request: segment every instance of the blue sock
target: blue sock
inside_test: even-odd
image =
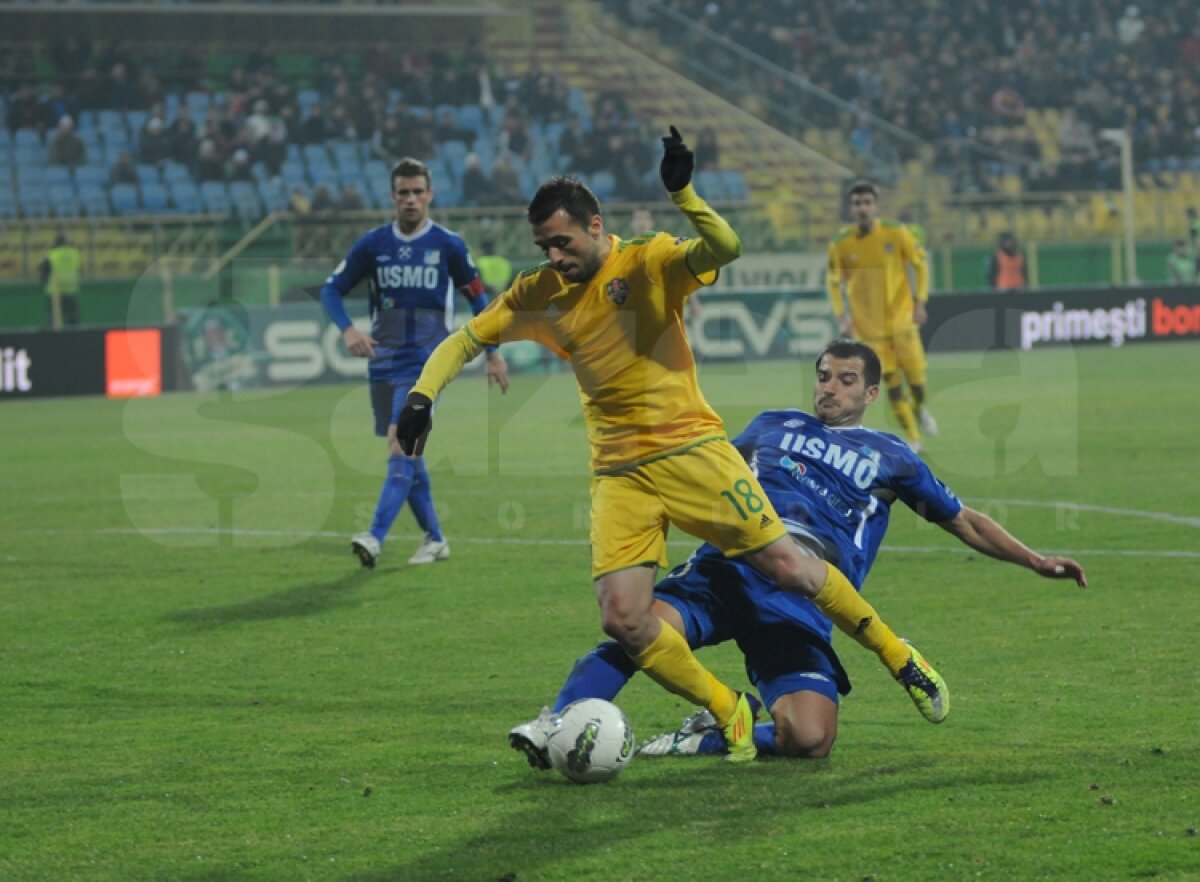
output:
[[[429,476],[422,457],[412,460],[414,466],[411,489],[408,496],[408,502],[421,529],[435,541],[443,541],[439,522],[433,502]]]
[[[413,459],[402,455],[389,456],[387,471],[370,529],[371,534],[382,544],[393,522],[408,497],[413,481]]]
[[[585,698],[599,698],[612,701],[637,670],[637,666],[614,640],[599,645],[591,652],[577,660],[570,674],[564,683],[552,708],[552,712],[557,713],[573,701]]]
[[[779,756],[776,742],[775,722],[765,722],[756,724],[753,731],[754,741],[759,756]]]

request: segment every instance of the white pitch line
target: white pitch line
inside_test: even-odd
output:
[[[1007,499],[980,499],[980,503],[1008,505],[1021,507],[1064,508],[1080,511],[1088,511],[1097,513],[1139,518],[1200,528],[1200,517],[1177,515],[1169,513],[1112,507],[1099,505],[1066,501],[1054,501]]]
[[[306,539],[310,538],[343,539],[349,534],[330,531],[302,531],[185,527],[141,528],[104,528],[92,530],[36,530],[14,531],[8,535],[47,536],[89,534],[97,535],[150,536],[228,536]],[[1087,557],[1108,556],[1142,558],[1200,559],[1200,550],[1079,549],[1044,549],[1044,553],[1061,556]],[[589,545],[588,539],[523,538],[519,537],[467,537],[453,536],[455,543],[491,546],[499,545],[557,547],[585,547]],[[910,546],[885,544],[880,551],[884,553],[917,554],[962,554],[965,546]],[[678,547],[696,547],[696,541],[688,539],[669,540],[668,545]],[[421,539],[419,535],[398,534],[390,538],[416,541]]]

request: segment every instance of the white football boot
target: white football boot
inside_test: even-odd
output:
[[[713,715],[709,710],[704,709],[686,719],[680,728],[672,732],[662,734],[648,740],[637,751],[638,755],[651,757],[696,755],[699,751],[700,745],[706,734],[719,728]]]
[[[425,533],[421,544],[407,563],[416,565],[427,564],[446,559],[451,555],[447,540],[433,540],[429,534]]]
[[[508,736],[509,744],[514,750],[524,753],[530,766],[543,770],[552,768],[547,749],[548,739],[559,723],[557,716],[552,715],[548,707],[543,707],[538,717],[531,721],[514,726],[510,731]]]
[[[351,546],[352,550],[359,559],[363,567],[370,569],[374,568],[381,554],[381,546],[378,540],[369,532],[363,532],[352,537]]]

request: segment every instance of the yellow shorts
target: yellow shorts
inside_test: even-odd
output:
[[[776,512],[743,458],[728,440],[719,437],[644,463],[624,472],[592,476],[591,487],[591,536],[593,580],[611,572],[646,563],[667,568],[666,540],[670,524],[719,548],[729,557],[757,550],[787,534]]]
[[[883,338],[864,340],[879,356],[884,377],[884,386],[893,387],[899,385],[898,369],[902,371],[909,385],[922,386],[926,385],[927,365],[926,356],[920,336],[918,326],[913,325],[908,328]]]

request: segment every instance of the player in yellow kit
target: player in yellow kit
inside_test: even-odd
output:
[[[925,407],[927,362],[918,327],[925,323],[929,276],[925,252],[907,225],[880,220],[878,191],[872,182],[858,181],[850,187],[848,198],[855,225],[841,229],[830,245],[826,287],[841,334],[867,342],[879,355],[890,405],[911,447],[921,450],[921,430],[930,435],[937,435],[937,423]],[[905,392],[905,381],[912,396],[911,402]],[[916,284],[908,275],[911,268]]]
[[[397,436],[406,453],[419,454],[431,424],[432,402],[466,362],[487,347],[518,339],[538,341],[571,362],[578,381],[592,453],[592,571],[605,630],[656,683],[712,711],[726,735],[734,762],[754,759],[752,732],[755,711],[746,695],[732,691],[699,663],[680,634],[651,612],[656,569],[667,564],[665,545],[669,522],[712,544],[729,556],[740,556],[782,587],[811,598],[841,629],[878,655],[929,720],[944,718],[946,686],[916,651],[898,638],[836,568],[806,555],[793,543],[750,468],[726,438],[723,423],[701,394],[683,319],[684,301],[742,252],[737,234],[691,188],[693,156],[672,126],[660,170],[670,197],[700,236],[695,240],[658,233],[625,241],[606,232],[596,198],[586,186],[571,178],[553,178],[540,187],[527,210],[533,238],[548,261],[523,273],[490,307],[436,347],[397,420]],[[528,742],[530,762],[544,761],[544,741],[553,722],[546,715],[509,733],[514,744]]]

